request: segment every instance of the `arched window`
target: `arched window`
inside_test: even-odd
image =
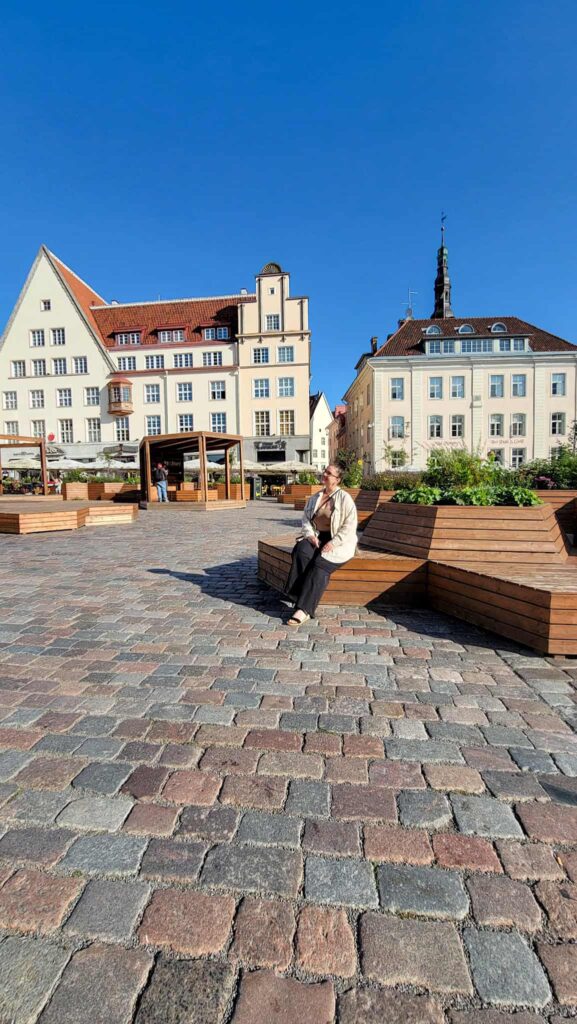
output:
[[[458,334],[474,334],[474,328],[469,324],[462,324],[458,329]]]
[[[430,336],[433,335],[441,335],[441,330],[439,326],[435,325],[430,325],[426,330],[426,334]]]
[[[496,322],[498,323],[493,324],[491,328],[491,333],[507,333],[507,328],[505,324],[501,322]]]

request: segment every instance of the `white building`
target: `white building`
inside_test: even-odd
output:
[[[310,396],[310,437],[311,463],[316,469],[323,470],[329,462],[329,444],[328,429],[333,419],[332,413],[324,392],[320,392]]]
[[[256,293],[138,303],[109,303],[42,245],[0,341],[0,386],[2,406],[2,433],[42,436],[74,456],[76,444],[84,450],[87,443],[103,446],[136,441],[146,435],[197,430],[243,434],[246,458],[256,461],[309,460],[309,391],[310,339],[307,298],[289,296],[289,275],[277,264],[267,264],[256,277]]]

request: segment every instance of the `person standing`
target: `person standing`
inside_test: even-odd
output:
[[[167,488],[168,474],[163,463],[159,461],[152,472],[152,479],[157,488],[158,500],[160,502],[168,502]]]
[[[295,601],[294,611],[288,621],[289,625],[297,627],[315,615],[316,609],[334,571],[353,557],[356,551],[357,531],[357,511],[352,498],[341,486],[343,471],[338,465],[330,464],[323,473],[323,490],[311,496],[305,506],[302,523],[302,532],[293,549],[291,567],[286,586],[286,594]]]

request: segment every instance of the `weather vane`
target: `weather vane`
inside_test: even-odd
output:
[[[441,213],[441,231],[442,247],[445,243],[445,227],[446,215],[443,210]]]

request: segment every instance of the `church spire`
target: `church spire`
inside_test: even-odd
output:
[[[445,214],[441,215],[441,245],[437,252],[437,274],[434,287],[435,299],[435,304],[432,319],[454,318],[454,314],[451,308],[451,286],[448,269],[448,250],[445,245]]]

